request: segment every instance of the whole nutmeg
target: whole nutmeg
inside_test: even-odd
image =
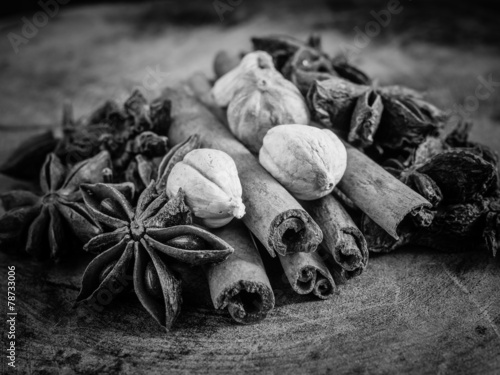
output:
[[[282,125],[271,128],[264,138],[263,145],[259,153],[259,160],[262,166],[293,195],[298,199],[307,200],[318,199],[330,193],[342,177],[346,169],[347,153],[345,148],[341,141],[333,132],[303,125]]]
[[[268,130],[277,125],[290,124],[309,124],[309,112],[303,96],[293,84],[278,73],[271,75],[254,72],[252,81],[236,93],[229,105],[227,112],[229,128],[232,132],[250,151],[257,153]]]
[[[242,189],[235,164],[232,158],[222,151],[211,149],[197,149],[190,152],[178,163],[173,167],[167,180],[166,189],[169,197],[173,197],[181,187],[185,193],[187,204],[202,224],[210,228],[218,228],[230,222],[234,217],[239,218],[243,217],[245,213],[245,207],[242,201]]]
[[[261,73],[266,76],[277,75],[281,74],[275,69],[272,58],[268,53],[261,51],[255,51],[244,56],[240,63],[236,67],[225,74],[216,81],[211,91],[215,103],[221,107],[227,107],[237,92],[250,83],[254,81],[253,75],[257,72]]]

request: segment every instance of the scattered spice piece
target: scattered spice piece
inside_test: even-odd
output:
[[[315,76],[320,79],[325,78],[327,74],[330,77],[339,76],[354,83],[368,85],[371,81],[369,77],[359,69],[350,64],[344,56],[339,56],[332,58],[322,50],[321,43],[321,37],[317,34],[311,35],[306,43],[292,37],[283,35],[273,35],[265,37],[255,37],[251,38],[252,43],[255,50],[261,50],[269,53],[273,58],[274,63],[276,67],[285,77],[293,82],[300,81],[296,76],[302,76],[305,71],[310,77]],[[308,86],[299,86],[302,92],[308,92]],[[311,79],[307,82],[314,83]]]
[[[164,156],[167,150],[166,144],[168,140],[165,136],[170,122],[170,104],[168,101],[156,100],[149,104],[140,91],[136,90],[125,102],[122,109],[116,102],[108,101],[89,115],[78,120],[73,119],[71,106],[66,105],[63,117],[63,135],[56,149],[55,153],[68,164],[72,164],[76,160],[93,155],[104,149],[110,153],[113,162],[116,178],[123,180],[121,176],[138,155],[148,158]],[[129,169],[127,175],[132,174]]]
[[[307,99],[311,112],[311,117],[316,121],[340,134],[355,146],[365,148],[368,155],[378,162],[391,155],[403,154],[408,155],[427,137],[437,135],[444,125],[447,115],[431,104],[423,100],[421,95],[413,90],[398,86],[393,86],[378,88],[355,84],[341,78],[335,77],[330,79],[315,82],[311,87],[307,95]]]
[[[108,152],[104,151],[91,158],[79,163],[68,170],[55,154],[49,154],[40,172],[40,187],[42,192],[41,196],[28,191],[11,191],[0,195],[0,199],[7,211],[0,219],[0,241],[2,248],[21,247],[28,253],[40,259],[50,258],[54,260],[60,260],[71,248],[71,234],[84,243],[100,232],[100,227],[90,216],[83,202],[79,188],[82,183],[104,182],[111,166],[111,162]]]

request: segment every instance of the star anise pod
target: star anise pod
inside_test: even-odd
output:
[[[82,157],[92,156],[102,150],[106,150],[110,153],[113,163],[115,173],[120,174],[126,169],[130,161],[138,154],[150,157],[163,156],[166,151],[166,134],[170,121],[170,101],[158,100],[149,103],[140,91],[136,90],[125,102],[122,107],[113,101],[108,101],[88,116],[77,120],[73,119],[71,107],[66,106],[63,117],[63,136],[56,149],[56,154],[70,164]]]
[[[82,278],[82,288],[76,301],[100,302],[105,294],[109,302],[117,294],[108,292],[118,290],[116,284],[126,279],[132,268],[132,281],[135,292],[141,303],[159,324],[169,330],[179,313],[181,300],[180,282],[168,264],[177,261],[195,265],[224,261],[234,250],[224,241],[205,230],[193,225],[191,213],[184,201],[184,194],[181,189],[173,199],[169,200],[164,189],[158,193],[156,182],[152,181],[140,196],[134,210],[131,204],[118,190],[107,184],[82,185],[81,189],[87,206],[92,215],[102,226],[105,232],[95,237],[84,246],[87,251],[100,254],[88,266]]]
[[[424,100],[420,94],[410,89],[398,86],[380,87],[382,88],[356,84],[339,77],[333,77],[329,79],[316,80],[310,89],[306,97],[313,119],[343,135],[354,145],[364,148],[369,155],[378,162],[382,162],[394,155],[408,157],[427,137],[437,135],[442,128],[446,117],[442,111]]]
[[[183,159],[185,155],[191,151],[200,147],[200,141],[198,135],[192,135],[182,143],[178,144],[171,148],[167,154],[158,163],[151,158],[145,157],[141,154],[137,155],[127,171],[126,180],[134,183],[137,189],[141,191],[150,184],[152,180],[156,180],[157,193],[166,188],[166,181],[174,165]]]
[[[54,153],[48,155],[40,173],[40,187],[43,195],[38,195],[28,191],[11,191],[0,196],[3,206],[7,211],[0,219],[0,243],[3,248],[15,246],[24,248],[26,252],[39,258],[51,258],[57,261],[71,249],[71,234],[81,241],[86,242],[100,232],[100,228],[88,213],[83,201],[79,188],[81,183],[92,183],[105,181],[110,172],[111,162],[108,152],[104,151],[95,156],[77,164],[68,170]]]

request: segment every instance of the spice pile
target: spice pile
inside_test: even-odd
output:
[[[178,263],[204,267],[214,307],[227,310],[236,322],[253,323],[263,319],[274,306],[274,295],[256,241],[273,257],[278,258],[294,292],[326,299],[336,294],[336,283],[361,275],[368,263],[368,251],[386,252],[411,243],[445,251],[488,249],[495,256],[500,244],[500,187],[496,154],[484,146],[469,141],[470,123],[461,123],[446,134],[447,114],[426,101],[421,94],[401,86],[378,87],[368,76],[340,57],[332,58],[322,50],[319,36],[312,36],[306,43],[284,36],[252,38],[255,51],[240,55],[219,52],[214,62],[215,84],[199,73],[176,87],[167,88],[159,99],[149,103],[138,90],[121,106],[109,101],[84,118],[74,121],[70,106],[64,108],[62,129],[36,136],[24,142],[0,168],[0,172],[18,179],[39,181],[36,191],[11,191],[0,195],[6,213],[0,219],[0,242],[2,250],[28,254],[40,259],[60,260],[81,249],[95,255],[83,275],[78,303],[99,303],[104,297],[113,298],[125,291],[119,282],[128,277],[141,304],[160,325],[170,330],[179,313],[182,297]]]

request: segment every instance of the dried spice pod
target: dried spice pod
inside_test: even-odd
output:
[[[299,70],[304,69],[310,72],[325,73],[330,74],[330,76],[339,76],[357,84],[363,84],[368,85],[371,81],[369,77],[359,69],[348,63],[345,57],[340,56],[332,59],[321,49],[321,37],[317,34],[312,34],[306,43],[292,37],[284,35],[272,35],[264,37],[254,37],[251,39],[254,49],[265,51],[272,56],[276,67],[286,78],[291,79]]]
[[[452,149],[441,153],[433,157],[425,164],[417,169],[418,172],[425,174],[431,178],[439,188],[443,196],[444,203],[451,204],[465,202],[473,200],[481,200],[483,196],[498,184],[498,177],[496,166],[477,155],[469,151]]]
[[[300,70],[309,71],[309,72],[326,73],[332,76],[336,76],[336,75],[329,57],[323,53],[315,49],[308,47],[302,47],[295,52],[294,54],[283,67],[280,71],[287,79],[291,79],[294,73]]]
[[[99,225],[92,219],[83,203],[79,187],[83,183],[90,183],[103,181],[105,176],[102,172],[111,166],[111,161],[108,153],[104,151],[92,158],[84,161],[67,170],[58,157],[54,154],[49,154],[40,173],[40,185],[43,195],[39,196],[27,191],[11,191],[0,196],[3,204],[7,211],[0,219],[0,240],[3,249],[14,244],[22,247],[26,252],[40,259],[49,258],[58,260],[65,256],[70,248],[71,234],[84,243],[101,231]]]
[[[38,178],[43,164],[47,155],[55,149],[59,140],[55,135],[53,131],[49,130],[30,137],[17,146],[7,159],[0,167],[0,173],[10,177],[25,180],[34,180]]]
[[[302,70],[297,70],[292,73],[290,80],[296,86],[305,98],[311,87],[315,81],[321,81],[329,79],[333,76],[329,73],[308,71]]]
[[[159,192],[166,188],[166,183],[171,171],[176,164],[183,160],[186,155],[190,152],[196,149],[200,148],[200,141],[198,135],[195,134],[186,139],[184,142],[178,144],[171,149],[165,156],[162,160],[158,168],[158,173],[157,191]]]
[[[357,85],[338,77],[332,77],[332,78],[314,83],[306,98],[308,105],[311,110],[311,117],[326,127],[335,129],[343,135],[347,136],[350,130],[351,121],[359,97],[369,90],[368,86]]]
[[[271,35],[264,37],[252,37],[251,41],[255,50],[260,50],[269,53],[272,57],[276,68],[280,71],[294,54],[298,49],[305,47],[305,44],[299,40],[287,35]]]
[[[82,287],[76,302],[99,303],[105,294],[110,301],[124,289],[115,286],[126,279],[127,271],[133,266],[133,281],[134,289],[142,305],[159,324],[169,330],[180,312],[181,296],[181,284],[168,265],[168,260],[175,260],[193,265],[198,265],[223,261],[234,251],[228,244],[204,229],[191,225],[191,212],[184,202],[184,195],[182,191],[169,200],[165,192],[157,193],[154,180],[139,197],[135,210],[131,205],[128,199],[111,185],[103,184],[83,184],[81,188],[85,202],[92,216],[106,231],[90,240],[85,246],[86,251],[100,253],[88,266],[82,278]],[[197,236],[196,241],[190,241],[204,247],[185,250],[186,236]],[[100,275],[113,261],[115,263],[103,281]]]
[[[382,99],[384,109],[378,130],[375,137],[376,143],[381,146],[391,149],[400,149],[406,146],[417,146],[421,143],[429,136],[438,134],[444,124],[445,114],[437,108],[429,103],[423,100],[419,94],[412,90],[397,86],[381,88],[378,91]]]
[[[128,166],[123,175],[124,180],[133,183],[136,188],[137,192],[142,192],[149,183],[152,180],[156,178],[156,166],[154,160],[143,156],[139,154],[135,156],[135,158],[129,162]]]
[[[488,249],[495,255],[499,245],[488,241],[491,235],[498,236],[498,229],[490,225],[486,225],[486,217],[496,217],[495,213],[492,213],[488,207],[488,202],[478,202],[440,206],[437,210],[432,225],[425,228],[414,228],[412,231],[408,230],[404,242],[393,242],[387,241],[374,247],[370,246],[370,251],[392,251],[404,245],[409,244],[424,246],[440,251],[449,252],[474,251],[478,251],[482,249]],[[369,242],[375,238],[364,233]]]
[[[440,189],[436,182],[427,175],[415,171],[410,174],[406,179],[402,181],[429,201],[434,208],[443,200],[443,194]]]
[[[408,169],[401,166],[398,178],[428,198],[433,205],[434,219],[429,227],[415,226],[415,223],[407,222],[403,240],[395,241],[379,233],[381,229],[368,219],[364,220],[363,229],[371,251],[391,251],[409,243],[430,247],[442,251],[459,251],[484,248],[496,254],[498,247],[497,239],[499,230],[495,227],[500,206],[498,202],[498,174],[496,166],[496,157],[468,140],[469,124],[459,123],[456,129],[452,131],[444,141],[435,137],[429,137],[417,148],[408,162]]]
[[[365,85],[370,85],[371,81],[370,77],[364,72],[358,68],[348,62],[345,57],[341,56],[333,59],[332,64],[334,71],[341,77],[347,80],[356,84]]]
[[[73,120],[71,107],[65,107],[63,119],[63,136],[56,148],[55,152],[66,164],[71,165],[81,160],[94,155],[104,149],[110,153],[113,163],[116,175],[121,175],[138,154],[148,157],[164,156],[166,149],[166,139],[164,135],[168,129],[170,121],[170,102],[160,99],[149,104],[141,92],[137,90],[123,103],[123,108],[113,101],[106,102],[89,115],[78,120]]]
[[[368,90],[359,97],[358,98],[351,118],[350,129],[347,139],[351,144],[364,148],[372,144],[381,119],[383,108],[381,97],[373,90]]]
[[[428,136],[414,151],[409,160],[405,161],[405,164],[409,167],[415,168],[424,164],[428,162],[429,159],[438,154],[448,149],[449,147],[440,137],[432,136]]]
[[[165,155],[167,151],[167,137],[157,135],[156,133],[149,131],[144,131],[128,142],[126,143],[125,148],[119,157],[113,160],[114,166],[120,170],[123,170],[130,166],[130,163],[138,156],[145,158],[151,159],[155,157],[159,157]],[[138,175],[145,172],[141,170],[137,170]],[[137,168],[141,168],[141,164],[137,164]]]

